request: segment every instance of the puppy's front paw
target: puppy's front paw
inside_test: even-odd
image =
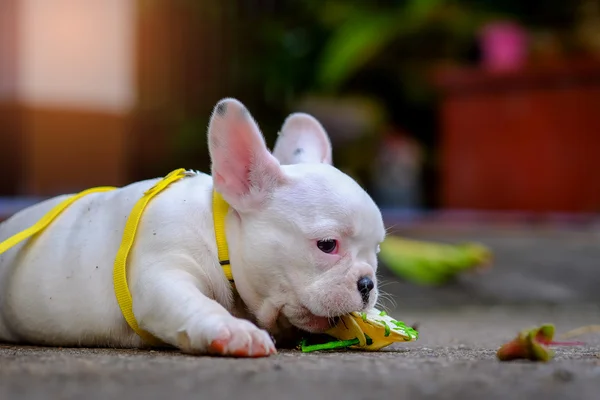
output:
[[[196,335],[191,335],[185,331],[179,333],[178,341],[179,348],[188,353],[201,353],[205,352],[217,355],[243,357],[265,357],[276,353],[276,348],[269,334],[248,321],[230,316],[218,316],[212,318],[206,319],[202,322],[202,326]]]

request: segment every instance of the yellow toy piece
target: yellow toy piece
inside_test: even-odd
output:
[[[328,335],[339,340],[322,344],[307,345],[306,341],[301,344],[301,348],[303,352],[307,352],[340,348],[348,348],[369,351],[377,351],[396,342],[405,342],[416,341],[418,338],[418,332],[401,321],[397,321],[389,316],[384,312],[374,308],[365,313],[361,313],[355,312],[342,316],[337,324],[332,328],[325,332]]]

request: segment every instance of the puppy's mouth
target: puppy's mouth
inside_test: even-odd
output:
[[[315,315],[308,308],[301,306],[290,315],[285,315],[291,324],[302,330],[312,333],[322,333],[326,331],[337,324],[339,317],[327,317]]]

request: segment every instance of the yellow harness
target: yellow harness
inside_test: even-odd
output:
[[[121,243],[115,258],[113,273],[113,282],[115,295],[123,315],[130,327],[147,343],[154,346],[163,345],[161,341],[139,327],[132,310],[132,300],[127,281],[127,259],[134,242],[137,229],[143,213],[147,205],[152,198],[164,190],[171,184],[187,176],[185,169],[177,169],[169,174],[144,193],[134,206],[126,222]],[[43,230],[69,206],[74,202],[87,194],[111,191],[118,188],[105,186],[88,189],[68,198],[54,207],[35,224],[0,243],[0,255],[17,244]],[[220,194],[213,190],[213,199],[212,203],[214,228],[217,245],[219,261],[228,280],[233,283],[233,277],[230,266],[228,249],[225,231],[225,220],[229,207]]]

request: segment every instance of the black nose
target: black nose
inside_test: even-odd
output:
[[[374,283],[373,282],[370,278],[366,277],[362,277],[357,283],[357,287],[362,297],[363,303],[367,303],[369,299],[370,292],[372,291],[374,287]]]

